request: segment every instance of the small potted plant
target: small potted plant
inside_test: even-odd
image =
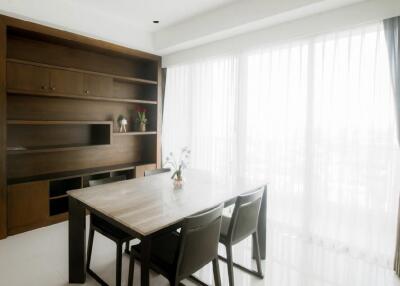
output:
[[[173,171],[173,173],[171,177],[174,181],[174,187],[177,188],[181,188],[183,184],[183,171],[186,167],[187,168],[190,155],[190,151],[188,147],[185,147],[181,149],[181,153],[178,160],[172,151],[168,155],[165,160],[165,165],[171,167]]]
[[[146,118],[146,114],[147,110],[145,108],[139,107],[137,110],[137,119],[136,119],[139,125],[139,131],[142,132],[146,132],[146,124],[148,123],[148,119]]]

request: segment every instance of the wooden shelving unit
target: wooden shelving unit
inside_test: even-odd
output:
[[[90,180],[118,176],[122,176],[128,179],[143,175],[145,170],[160,167],[161,89],[160,73],[161,63],[160,57],[35,24],[6,17],[0,15],[0,76],[0,100],[0,129],[5,131],[0,133],[0,239],[13,234],[59,222],[68,218],[68,190],[88,187]],[[147,108],[148,132],[135,132],[137,108]],[[119,116],[127,117],[129,133],[117,133]]]

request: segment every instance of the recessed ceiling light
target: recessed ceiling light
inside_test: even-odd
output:
[[[158,24],[159,22],[159,20],[153,20],[153,23]]]

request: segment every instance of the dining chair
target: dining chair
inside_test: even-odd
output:
[[[222,219],[220,241],[225,246],[227,258],[225,258],[219,255],[219,258],[227,263],[229,283],[230,286],[234,286],[234,281],[233,266],[234,266],[248,273],[263,279],[260,256],[258,234],[257,230],[259,213],[264,189],[263,187],[252,192],[238,196],[236,200],[234,209],[231,217],[223,216]],[[253,247],[255,247],[256,262],[257,266],[257,271],[252,270],[233,262],[232,253],[232,246],[250,236],[251,234],[253,241]]]
[[[196,215],[190,216],[184,219],[180,233],[175,231],[154,237],[151,243],[152,247],[150,261],[150,268],[166,277],[169,281],[171,286],[175,286],[180,285],[180,281],[187,278],[190,278],[203,285],[205,284],[191,275],[212,261],[215,285],[221,286],[218,259],[218,243],[220,232],[222,216],[223,204],[220,205]],[[131,247],[128,284],[129,286],[133,285],[134,268],[135,258],[140,260],[141,249],[141,245],[139,244]]]
[[[90,269],[90,265],[92,252],[94,236],[95,230],[111,240],[115,242],[117,246],[116,255],[116,285],[119,286],[121,285],[122,254],[122,249],[123,243],[126,243],[128,249],[129,247],[129,241],[135,238],[131,236],[131,235],[109,223],[95,214],[91,213],[90,216],[90,225],[88,245],[87,254],[87,261],[86,268],[88,273],[98,282],[102,285],[107,285],[107,283],[101,278],[92,270]],[[118,176],[101,179],[93,180],[89,180],[89,186],[95,186],[120,181],[126,180],[126,178],[123,174],[122,176]]]
[[[146,170],[144,172],[144,176],[148,176],[164,173],[169,172],[172,170],[169,168],[158,168],[160,169]]]

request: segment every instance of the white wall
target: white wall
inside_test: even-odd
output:
[[[278,25],[268,28],[244,34],[230,38],[163,56],[163,66],[165,67],[181,63],[198,60],[202,58],[220,55],[247,49],[263,45],[271,45],[318,34],[344,29],[367,23],[381,20],[387,18],[400,15],[400,0],[371,0],[342,8],[323,13]]]
[[[89,6],[84,1],[62,0],[0,0],[0,13],[6,15],[67,31],[102,40],[132,48],[150,52],[154,52],[151,33],[139,30],[126,21],[121,17],[116,17],[111,13],[107,13],[107,11],[101,11],[95,7]]]

